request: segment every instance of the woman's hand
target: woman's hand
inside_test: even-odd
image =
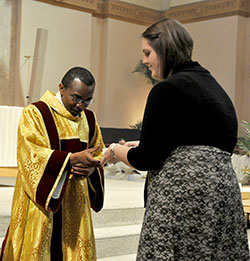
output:
[[[139,141],[128,141],[130,142],[126,142],[124,145],[124,146],[131,147],[137,147],[139,145]]]
[[[114,152],[112,152],[112,147],[114,150],[114,146],[119,146],[119,144],[113,143],[109,146],[109,147],[104,153],[103,158],[101,160],[101,165],[104,165],[106,163],[112,163],[114,164],[118,162],[120,160],[117,157],[116,158]]]

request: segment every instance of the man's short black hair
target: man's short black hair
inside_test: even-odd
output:
[[[70,86],[71,82],[77,78],[78,79],[82,82],[86,84],[87,86],[91,86],[95,84],[95,80],[91,72],[86,69],[82,67],[74,67],[67,71],[66,73],[62,79],[62,81],[61,81],[65,88],[66,89]]]

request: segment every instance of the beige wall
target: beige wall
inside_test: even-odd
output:
[[[28,0],[22,0],[21,17],[21,30],[20,39],[21,43],[20,48],[20,73],[21,87],[23,91],[24,97],[29,94],[30,81],[33,58],[32,56],[34,51],[37,28],[40,28],[48,30],[48,35],[47,48],[45,58],[44,70],[40,89],[36,90],[33,101],[37,100],[47,89],[54,91],[58,91],[58,85],[64,73],[70,68],[74,66],[83,66],[90,67],[91,57],[91,14],[70,9],[46,4],[41,2]],[[26,58],[27,56],[31,56],[31,58]],[[40,86],[35,86],[36,89]]]
[[[0,1],[0,95],[0,104],[5,105],[9,104],[14,105],[13,98],[13,94],[9,94],[13,91],[14,79],[14,72],[13,68],[14,64],[13,61],[15,58],[15,42],[16,44],[15,37],[15,26],[13,27],[14,22],[15,18],[16,8],[16,3],[11,1]]]
[[[103,59],[104,51],[105,51],[103,39],[104,33],[104,27],[105,19],[95,18],[97,17],[92,17],[92,31],[91,44],[92,42],[91,49],[92,49],[91,54],[91,64],[90,68],[95,78],[96,82],[94,97],[94,104],[90,106],[91,109],[95,111],[99,119],[101,118],[102,106],[102,99],[104,87],[103,86],[102,72],[103,70]]]
[[[0,30],[0,36],[1,34],[0,41],[0,86],[1,93],[5,91],[6,90],[8,85],[9,71],[9,65],[8,61],[10,60],[10,56],[11,50],[10,51],[11,45],[11,23],[12,7],[11,5],[7,5],[5,2],[1,1],[0,4],[0,25],[1,23]]]
[[[246,106],[244,106],[243,111],[244,111],[244,115],[246,115],[244,119],[248,120],[250,122],[250,82],[250,42],[250,19],[247,19],[247,29],[245,39],[246,45],[246,49],[245,64],[245,69],[244,67],[245,74],[245,78],[246,80],[244,86],[244,91],[245,89],[244,96],[244,104],[248,105]]]
[[[235,98],[235,72],[237,49],[236,51],[237,43],[237,23],[238,19],[237,15],[232,17],[228,17],[192,23],[185,25],[191,34],[194,41],[193,60],[198,60],[202,65],[208,69],[211,73],[223,87],[229,95],[234,102]]]
[[[250,19],[243,17],[239,17],[238,24],[238,31],[237,40],[238,38],[237,47],[237,56],[238,56],[236,64],[236,97],[235,101],[239,112],[240,120],[246,120],[250,122],[250,43]]]
[[[140,25],[137,25],[108,18],[103,20],[103,25],[100,26],[99,19],[95,19],[96,26],[101,28],[103,37],[101,41],[102,58],[99,64],[99,74],[95,72],[95,75],[99,75],[96,91],[96,97],[99,101],[92,107],[96,109],[97,115],[101,126],[110,127],[123,127],[127,128],[138,121],[142,117],[147,95],[151,87],[146,82],[145,78],[137,73],[132,73],[136,65],[142,57],[141,46],[141,40],[140,36],[145,27]],[[96,46],[96,43],[93,43],[92,47]],[[92,52],[96,52],[95,47]],[[96,68],[98,66],[96,62]],[[92,70],[96,71],[97,69]]]
[[[0,2],[0,22],[6,26],[0,28],[0,61],[5,69],[0,72],[1,98],[0,104],[23,105],[18,102],[13,104],[7,100],[14,95],[14,88],[20,92],[17,98],[26,101],[24,97],[28,95],[33,58],[24,58],[33,55],[37,28],[43,28],[49,31],[43,78],[37,93],[39,97],[46,89],[57,90],[59,81],[68,68],[78,65],[85,66],[91,69],[97,81],[95,96],[96,103],[91,108],[95,110],[101,126],[110,127],[126,127],[135,123],[142,118],[147,95],[150,89],[143,75],[132,72],[137,62],[142,58],[140,35],[146,26],[111,18],[97,18],[86,12],[32,0],[19,0],[20,5],[15,18],[20,22],[16,25],[17,31],[15,45],[17,51],[20,55],[16,71],[13,67],[14,48],[11,48],[14,37],[15,27],[13,23],[13,9],[15,1]],[[237,109],[239,120],[245,120],[250,121],[250,45],[250,18],[234,15],[195,22],[186,24],[187,29],[191,32],[195,43],[193,57],[208,69],[222,85],[233,101]],[[16,86],[7,79],[16,74],[20,74],[21,85],[16,79]]]

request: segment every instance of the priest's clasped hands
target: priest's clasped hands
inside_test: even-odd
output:
[[[80,151],[80,152],[73,153],[70,157],[70,164],[72,168],[71,170],[71,174],[76,175],[83,178],[87,177],[91,174],[92,174],[95,169],[96,168],[101,166],[100,160],[96,160],[93,156],[92,154],[99,150],[101,147],[102,146],[98,145],[93,148],[88,149]]]
[[[79,177],[85,178],[92,174],[95,168],[100,167],[106,164],[108,159],[110,163],[115,163],[115,160],[112,160],[112,156],[109,147],[101,160],[98,160],[93,157],[93,154],[99,150],[100,150],[101,147],[102,146],[98,145],[94,147],[74,153],[70,156],[71,174],[72,174]]]
[[[99,150],[100,150],[101,146],[97,145],[95,147],[80,151],[81,152],[72,153],[72,155],[70,156],[71,174],[75,175],[79,177],[85,178],[92,174],[95,169],[95,168],[100,167],[106,164],[107,162],[112,163],[116,163],[118,160],[113,157],[110,151],[110,148],[107,149],[102,159],[98,160],[93,157],[93,154]]]
[[[107,163],[111,163],[116,164],[119,160],[115,154],[113,149],[117,146],[122,146],[128,152],[129,148],[138,146],[138,142],[136,141],[134,142],[126,142],[125,145],[120,145],[117,143],[112,143],[105,151],[101,160],[98,160],[94,158],[93,154],[99,150],[100,150],[101,146],[99,145],[95,146],[95,147],[80,151],[80,152],[73,153],[70,157],[70,163],[72,168],[71,170],[71,174],[76,175],[80,177],[85,178],[92,174],[95,168],[103,166],[107,164]]]

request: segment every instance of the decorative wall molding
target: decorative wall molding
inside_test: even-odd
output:
[[[147,8],[123,2],[116,0],[97,0],[97,9],[95,13],[93,15],[99,17],[97,16],[104,18],[112,18],[120,20],[122,20],[134,23],[146,25],[150,24],[160,19],[161,17],[161,12]]]
[[[33,0],[53,5],[71,9],[76,10],[82,11],[83,12],[94,13],[97,9],[97,0]]]
[[[101,18],[112,18],[138,24],[147,25],[151,24],[161,18],[170,17],[175,19],[183,23],[189,23],[204,20],[206,20],[223,17],[237,15],[245,17],[250,17],[250,0],[210,0],[173,7],[165,11],[158,11],[140,6],[117,0],[37,0],[39,1],[74,9],[92,13],[93,16]]]
[[[56,2],[69,5],[74,6],[88,10],[92,11],[93,13],[97,8],[97,0],[53,0]]]
[[[245,17],[250,17],[250,0],[210,0],[207,1],[185,5],[178,7],[171,8],[164,12],[164,17],[170,17],[175,19],[183,23],[187,23],[211,19],[228,16],[239,15]]]

